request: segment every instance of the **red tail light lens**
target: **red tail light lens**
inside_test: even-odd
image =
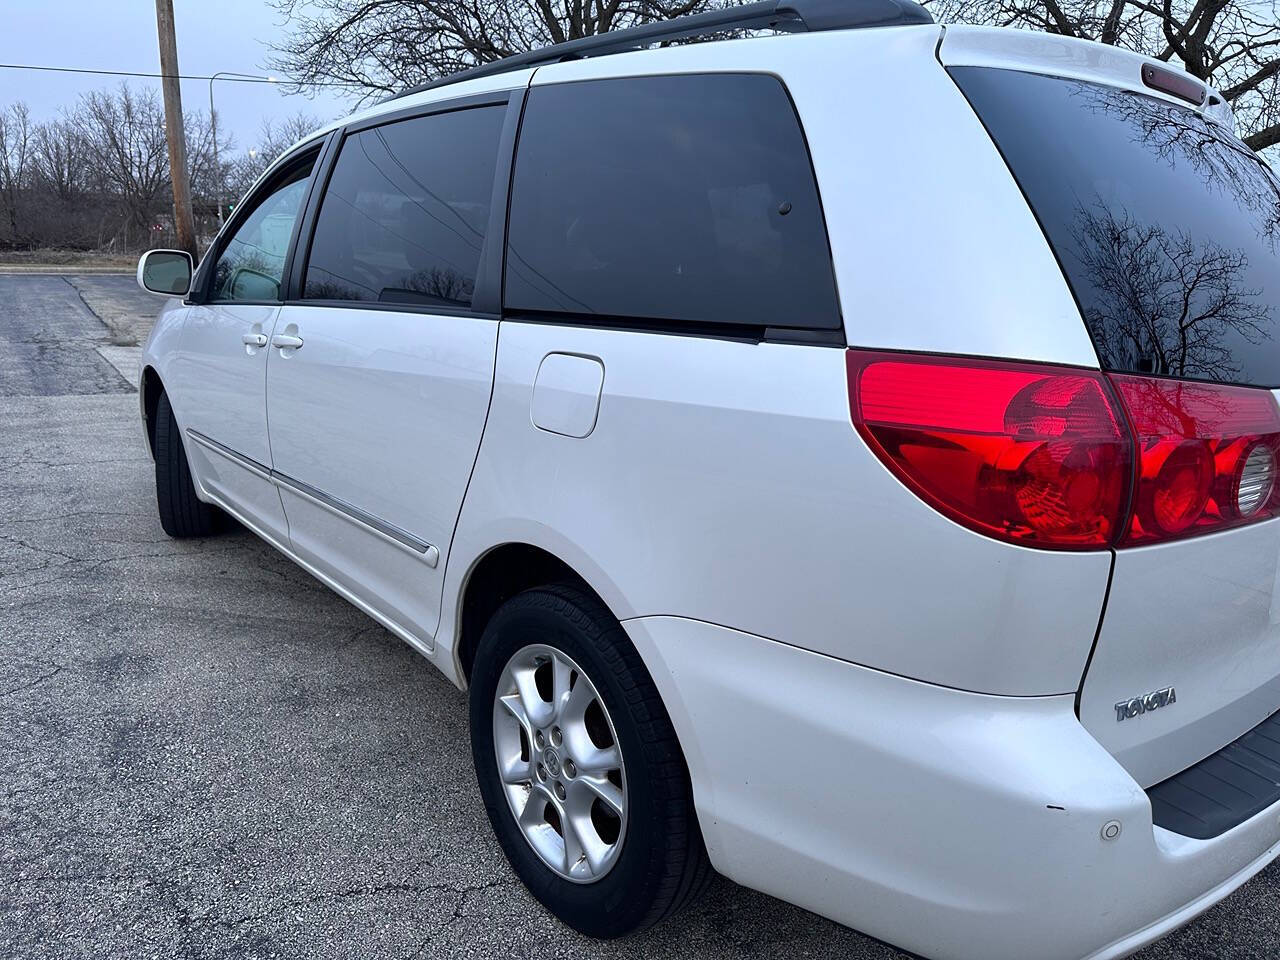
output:
[[[955,521],[984,534],[1030,547],[1085,549],[1148,544],[1220,530],[1280,515],[1280,408],[1270,390],[1096,372],[1032,364],[848,350],[846,357],[852,421],[875,454],[916,494]]]
[[[856,427],[883,462],[917,494],[957,522],[987,535],[1029,546],[1063,549],[1095,549],[1111,545],[1126,520],[1131,484],[1131,442],[1104,378],[1100,373],[1030,364],[848,351],[847,362],[852,418]]]
[[[1122,545],[1148,543],[1214,531],[1276,515],[1278,505],[1275,480],[1277,457],[1280,452],[1280,411],[1270,391],[1253,388],[1184,382],[1127,375],[1109,375],[1127,410],[1135,434],[1138,473],[1132,514]]]

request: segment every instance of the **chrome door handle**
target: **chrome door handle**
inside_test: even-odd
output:
[[[265,334],[257,333],[248,333],[242,335],[242,343],[249,346],[260,347],[265,347],[269,341]]]
[[[304,342],[302,338],[295,336],[283,334],[276,334],[271,337],[271,344],[280,349],[291,348],[297,349],[302,347]]]

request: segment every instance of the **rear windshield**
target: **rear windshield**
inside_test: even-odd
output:
[[[995,140],[1036,213],[1064,269],[1105,369],[1271,387],[1280,386],[1280,180],[1256,154],[1219,126],[1192,110],[1157,98],[1091,83],[993,68],[962,67],[950,71]]]

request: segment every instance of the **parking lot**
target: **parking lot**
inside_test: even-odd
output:
[[[155,515],[151,470],[128,374],[137,351],[127,345],[159,303],[137,292],[131,277],[0,276],[0,844],[0,957],[636,957],[769,957],[892,958],[901,953],[813,915],[722,880],[696,908],[658,929],[617,943],[591,942],[550,919],[515,880],[490,832],[473,780],[464,696],[405,645],[246,532],[185,543],[166,538]],[[1191,926],[1142,953],[1145,958],[1273,958],[1280,955],[1280,868],[1273,866]]]

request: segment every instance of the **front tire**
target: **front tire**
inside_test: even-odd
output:
[[[167,393],[162,392],[158,399],[155,416],[155,474],[157,505],[162,527],[167,535],[176,538],[206,537],[218,530],[219,512],[217,508],[198,500],[180,433]]]
[[[703,890],[713,875],[697,824],[687,770],[671,721],[649,674],[618,622],[592,594],[568,585],[531,589],[507,601],[492,617],[479,644],[470,689],[471,738],[478,783],[492,826],[512,867],[536,898],[565,923],[590,936],[612,939],[644,928],[682,909]]]

